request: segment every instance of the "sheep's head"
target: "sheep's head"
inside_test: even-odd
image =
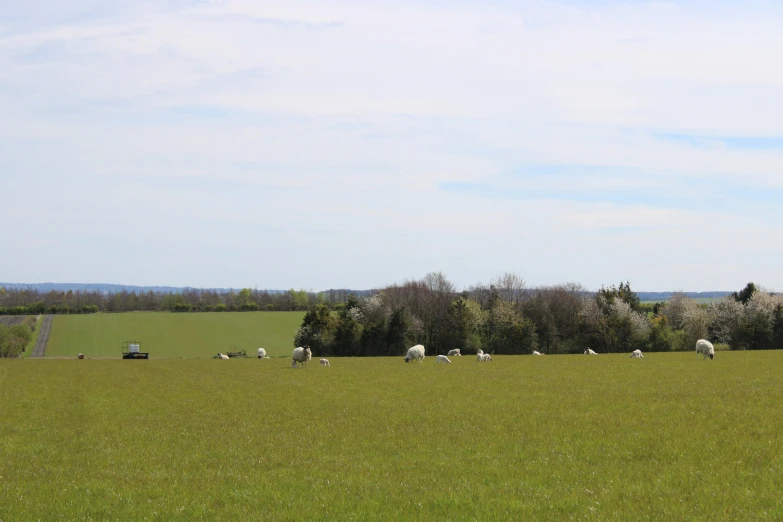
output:
[[[709,358],[712,360],[714,358],[714,354],[709,354]]]

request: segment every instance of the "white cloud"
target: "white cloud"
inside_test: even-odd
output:
[[[10,189],[24,192],[35,179],[41,210],[29,215],[26,202],[12,203],[13,212],[41,232],[34,243],[24,227],[10,233],[6,243],[23,254],[2,257],[0,271],[19,280],[60,279],[223,286],[374,286],[440,269],[464,285],[513,269],[537,283],[577,280],[593,287],[630,277],[646,288],[731,289],[751,279],[780,288],[780,275],[764,258],[733,253],[761,248],[767,256],[780,258],[783,248],[768,244],[783,224],[762,191],[783,190],[782,150],[737,150],[716,144],[705,149],[658,137],[667,134],[710,136],[783,136],[783,71],[773,65],[783,42],[780,11],[772,7],[712,9],[703,4],[667,2],[602,3],[529,2],[522,6],[465,2],[448,8],[418,3],[204,1],[132,2],[110,5],[73,1],[68,9],[39,2],[16,8],[0,29],[0,167]],[[687,253],[702,243],[722,254],[696,263]],[[487,187],[472,194],[440,189],[451,182]],[[56,266],[36,261],[55,245],[62,258]],[[146,259],[134,265],[122,254],[125,243]],[[303,260],[302,252],[318,252],[318,266]],[[224,250],[239,252],[227,271]],[[83,269],[85,251],[96,263]]]

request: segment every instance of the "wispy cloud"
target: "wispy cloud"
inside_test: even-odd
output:
[[[374,286],[440,269],[464,286],[506,270],[517,271],[534,284],[576,279],[591,287],[628,278],[638,287],[704,289],[739,287],[751,278],[772,287],[783,287],[780,271],[767,260],[781,258],[783,248],[770,240],[783,232],[777,205],[783,195],[783,98],[783,70],[772,66],[783,43],[781,6],[776,3],[531,1],[520,5],[503,1],[419,2],[177,0],[100,3],[39,0],[6,5],[0,25],[0,164],[4,193],[36,195],[36,212],[22,199],[6,203],[7,215],[24,217],[5,239],[5,247],[17,254],[0,256],[3,278],[27,281],[46,279],[217,286]],[[689,253],[704,248],[717,253],[694,263]],[[58,263],[47,262],[56,249]]]

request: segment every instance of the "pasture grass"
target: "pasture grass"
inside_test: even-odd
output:
[[[478,364],[473,357],[454,357],[452,365],[437,365],[430,356],[421,364],[404,364],[401,358],[331,359],[332,368],[319,368],[314,359],[307,368],[293,370],[285,360],[0,360],[0,520],[726,520],[781,520],[783,516],[783,429],[781,372],[783,352],[724,352],[713,360],[699,360],[694,353],[650,354],[638,360],[625,355],[497,356],[493,362]]]
[[[208,313],[134,312],[121,313],[103,313],[79,315],[59,315],[54,317],[51,334],[46,349],[46,356],[74,356],[82,352],[88,357],[120,357],[122,341],[133,340],[142,340],[142,351],[150,352],[150,357],[211,357],[220,352],[244,349],[253,357],[258,347],[264,347],[270,356],[290,355],[295,331],[301,324],[305,312],[218,312]]]

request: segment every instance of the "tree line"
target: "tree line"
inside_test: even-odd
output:
[[[196,312],[247,311],[304,311],[317,304],[333,307],[348,300],[349,296],[363,293],[346,290],[331,290],[318,293],[292,289],[285,292],[271,292],[246,288],[237,291],[231,290],[225,292],[201,289],[189,289],[176,293],[153,291],[142,292],[126,291],[108,293],[95,290],[42,292],[35,289],[0,288],[0,315],[77,314],[104,312],[150,311]]]
[[[709,339],[724,349],[760,349],[783,348],[783,296],[770,293],[750,283],[741,291],[704,305],[682,293],[675,293],[667,303],[643,304],[627,282],[592,292],[575,283],[528,289],[523,279],[509,273],[486,285],[479,284],[461,292],[441,273],[431,273],[421,279],[389,286],[364,297],[352,296],[332,308],[318,303],[308,310],[293,340],[296,346],[310,345],[315,356],[401,356],[411,345],[424,344],[428,355],[444,354],[457,347],[464,353],[474,353],[479,349],[495,354],[530,354],[534,349],[547,354],[582,353],[588,346],[599,353],[629,352],[638,349],[645,351],[691,351],[699,338]]]

